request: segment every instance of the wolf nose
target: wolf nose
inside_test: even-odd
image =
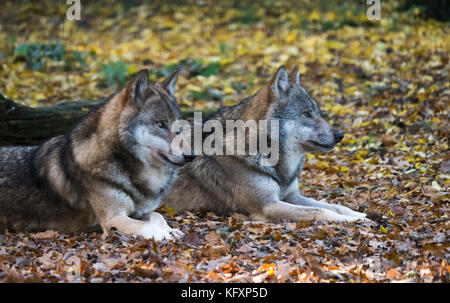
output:
[[[189,155],[184,155],[184,160],[187,162],[191,162],[195,159],[196,155],[195,156],[194,152],[190,152],[192,153]]]
[[[336,143],[337,143],[341,142],[344,136],[344,133],[340,131],[338,131],[335,133],[335,137]]]

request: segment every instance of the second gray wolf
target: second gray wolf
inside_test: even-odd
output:
[[[224,122],[228,120],[258,121],[262,120],[279,121],[279,160],[275,166],[261,166],[262,155],[199,155],[190,163],[182,169],[170,192],[163,200],[163,205],[171,207],[177,211],[188,210],[202,210],[225,214],[242,211],[257,220],[279,221],[283,219],[294,221],[315,220],[344,221],[354,221],[365,218],[366,214],[355,211],[343,206],[321,202],[302,196],[299,189],[299,174],[302,170],[305,153],[313,151],[328,152],[343,139],[343,133],[335,129],[321,117],[321,113],[317,103],[300,84],[297,65],[289,75],[282,65],[273,76],[269,83],[255,94],[230,107],[222,107],[208,118]]]

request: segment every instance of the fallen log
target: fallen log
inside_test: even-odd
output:
[[[6,98],[0,93],[0,146],[21,145],[36,145],[49,138],[66,133],[95,107],[103,101],[102,99],[96,100],[83,100],[71,102],[64,102],[51,106],[47,106],[34,108],[22,105],[14,101]],[[193,116],[194,110],[190,110],[182,112],[182,117],[186,119]],[[203,117],[212,112],[212,110],[195,110],[203,112]]]

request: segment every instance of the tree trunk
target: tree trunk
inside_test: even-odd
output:
[[[21,105],[7,98],[0,94],[0,146],[17,145],[36,145],[49,138],[66,133],[94,108],[94,107],[102,102],[102,100],[83,100],[72,102],[65,102],[52,106],[33,108]],[[182,111],[182,117],[186,119],[192,116],[194,111]],[[202,110],[203,116],[208,115],[213,110]]]

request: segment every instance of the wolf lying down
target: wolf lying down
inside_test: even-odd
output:
[[[65,233],[90,230],[100,225],[106,237],[114,228],[123,234],[138,235],[156,240],[177,238],[183,235],[181,231],[170,228],[162,216],[154,210],[162,203],[177,210],[207,210],[223,213],[243,211],[260,220],[278,221],[284,219],[296,221],[309,220],[352,221],[365,218],[365,214],[354,211],[346,207],[316,201],[301,196],[298,186],[298,176],[302,168],[304,153],[311,151],[330,151],[343,137],[342,133],[335,130],[321,118],[318,105],[299,84],[298,66],[288,75],[284,67],[280,67],[268,85],[252,96],[233,106],[219,109],[210,119],[224,120],[279,120],[280,158],[275,166],[261,166],[262,155],[232,156],[212,156],[200,155],[195,158],[178,154],[172,150],[171,142],[180,132],[171,130],[171,126],[181,116],[173,93],[179,73],[175,72],[162,82],[150,86],[147,71],[143,70],[123,89],[109,98],[93,111],[68,134],[52,138],[39,146],[27,147],[0,147],[0,230],[35,232],[50,229]]]
[[[176,155],[171,149],[171,140],[177,133],[170,132],[171,124],[181,116],[174,97],[174,89],[178,75],[176,71],[161,83],[149,86],[147,70],[143,70],[123,89],[109,98],[91,113],[68,134],[52,138],[39,146],[27,147],[5,147],[0,149],[0,227],[2,232],[5,228],[11,231],[38,231],[51,229],[66,233],[87,230],[100,224],[106,237],[113,227],[124,234],[139,235],[157,240],[182,236],[181,231],[170,228],[162,216],[154,211],[176,178],[178,169],[184,165],[186,160],[183,155]]]
[[[294,221],[309,220],[354,221],[364,219],[366,215],[343,206],[319,202],[302,196],[299,190],[298,177],[303,165],[304,153],[312,151],[326,152],[333,149],[335,145],[343,139],[343,133],[334,129],[322,118],[317,104],[299,83],[298,65],[289,74],[282,65],[274,75],[269,84],[254,95],[245,99],[238,104],[230,107],[224,107],[208,118],[222,121],[229,120],[257,121],[264,120],[279,120],[279,162],[271,167],[260,164],[263,159],[262,154],[250,155],[198,156],[181,171],[170,192],[163,200],[163,205],[171,207],[177,211],[186,210],[204,210],[227,214],[238,211],[246,212],[254,219],[274,221],[285,219]]]

